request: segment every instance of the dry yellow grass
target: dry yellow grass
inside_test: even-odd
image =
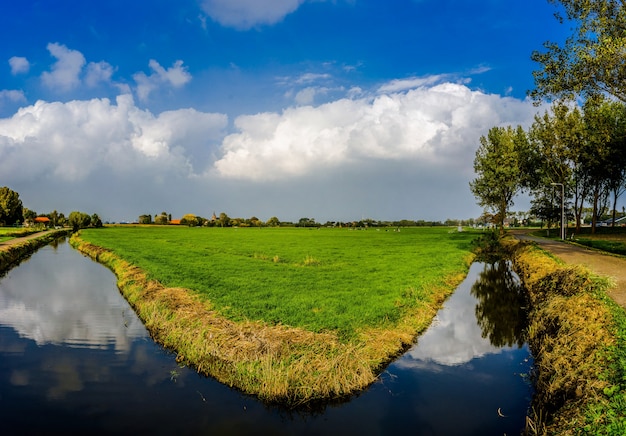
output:
[[[234,322],[225,318],[212,309],[211,304],[201,300],[188,290],[176,288],[166,288],[156,281],[147,279],[145,273],[108,251],[85,242],[75,235],[70,242],[82,252],[112,269],[118,278],[118,286],[156,341],[177,353],[177,360],[193,366],[202,374],[210,375],[225,384],[270,402],[279,402],[293,406],[319,399],[325,400],[347,396],[365,388],[376,380],[377,375],[390,360],[413,343],[417,334],[426,329],[444,300],[463,279],[463,274],[449,278],[446,288],[435,293],[440,298],[429,306],[413,309],[391,330],[371,329],[357,333],[357,338],[343,343],[334,332],[317,333],[281,325],[271,326],[256,321]]]
[[[531,303],[530,324],[528,330],[528,340],[535,359],[535,378],[536,392],[533,403],[535,414],[529,427],[537,434],[573,434],[585,419],[585,411],[588,404],[602,401],[603,391],[608,385],[604,373],[609,363],[607,350],[615,344],[615,337],[608,327],[611,323],[611,313],[599,296],[598,291],[608,288],[608,281],[596,276],[581,266],[564,266],[539,248],[521,243],[513,249],[515,268],[529,293]]]

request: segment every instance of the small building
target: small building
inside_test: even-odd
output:
[[[181,220],[179,219],[173,219],[171,220],[170,220],[169,224],[174,225],[180,225]]]
[[[34,220],[35,224],[42,224],[46,226],[46,227],[50,225],[50,220],[48,217],[40,216],[41,217],[36,217]]]

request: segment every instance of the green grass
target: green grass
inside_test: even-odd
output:
[[[14,238],[26,236],[36,232],[40,230],[28,229],[12,227],[0,227],[0,242],[6,241]]]
[[[626,431],[626,314],[623,309],[616,304],[610,299],[606,297],[605,301],[612,313],[613,319],[612,327],[616,340],[616,345],[608,351],[610,364],[606,371],[606,379],[611,385],[604,389],[605,400],[589,406],[585,411],[586,422],[583,428],[586,434],[603,435],[623,435]]]
[[[381,230],[353,231],[345,229],[251,228],[247,229],[167,227],[112,227],[81,230],[82,239],[108,249],[146,271],[149,276],[167,286],[191,289],[210,301],[220,313],[233,320],[259,320],[272,324],[283,324],[316,332],[333,330],[349,336],[360,328],[389,326],[401,319],[404,310],[417,305],[428,304],[435,289],[445,286],[446,277],[465,272],[475,233],[451,231],[448,227],[402,229],[398,232]]]
[[[607,252],[622,255],[626,255],[626,243],[619,241],[602,240],[594,239],[576,239],[576,243]]]

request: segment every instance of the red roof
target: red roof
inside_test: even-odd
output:
[[[178,219],[172,219],[170,222],[170,224],[175,225],[180,225],[180,221],[182,220]]]
[[[38,223],[46,223],[50,222],[50,219],[46,217],[36,217],[34,221]]]

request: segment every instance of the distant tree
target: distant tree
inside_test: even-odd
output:
[[[262,226],[263,224],[264,223],[255,216],[252,216],[252,217],[246,220],[246,223],[251,226],[258,227]]]
[[[230,226],[231,222],[231,220],[226,213],[222,212],[223,213],[220,213],[218,220],[220,226],[222,227],[226,227]]]
[[[192,214],[186,214],[181,218],[180,223],[182,225],[186,225],[190,227],[193,227],[198,225],[198,221],[196,215]]]
[[[25,207],[23,207],[23,211],[22,214],[23,218],[23,222],[28,225],[32,225],[34,223],[34,219],[38,216],[36,212]]]
[[[564,8],[565,16],[556,13],[557,18],[562,25],[566,20],[573,31],[572,35],[568,37],[563,45],[549,41],[544,43],[545,52],[534,51],[531,58],[540,64],[542,68],[533,72],[536,88],[530,95],[536,100],[546,97],[572,98],[578,95],[586,97],[609,94],[626,103],[626,32],[626,7],[623,1],[613,0],[548,0],[554,4],[559,4]]]
[[[299,219],[297,226],[302,227],[316,227],[320,225],[315,221],[315,219],[314,218],[310,218],[304,217]]]
[[[155,224],[165,225],[169,223],[170,219],[169,221],[168,216],[166,212],[162,212],[161,215],[157,216],[155,216]]]
[[[67,219],[63,213],[58,213],[56,224],[58,226],[64,226],[66,225],[68,220]]]
[[[267,220],[266,225],[271,227],[275,227],[280,226],[281,222],[280,221],[277,217],[274,216]]]
[[[58,225],[59,215],[59,213],[55,210],[54,210],[48,214],[48,216],[50,219],[52,223],[52,226],[55,227]]]
[[[72,228],[74,232],[78,231],[80,229],[88,227],[91,223],[92,217],[85,213],[77,211],[74,211],[69,214],[68,223]]]
[[[470,189],[477,199],[479,205],[492,211],[495,216],[495,221],[500,229],[500,234],[504,235],[504,223],[508,210],[513,204],[513,198],[519,191],[521,187],[521,179],[519,165],[519,150],[524,147],[527,140],[526,134],[520,126],[515,131],[511,126],[505,127],[495,127],[490,129],[487,135],[480,138],[480,145],[476,153],[474,164],[474,168],[477,178],[470,182]]]
[[[145,215],[140,215],[138,221],[139,224],[152,224],[152,216],[149,214],[143,214]]]
[[[97,228],[101,228],[103,225],[103,224],[99,216],[99,215],[94,213],[91,217],[90,220],[90,225],[93,227]]]
[[[0,187],[0,224],[11,225],[20,222],[23,218],[23,206],[18,193],[6,187]]]

